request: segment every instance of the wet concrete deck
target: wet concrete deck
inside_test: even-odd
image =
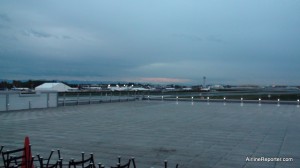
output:
[[[273,104],[246,104],[242,106],[238,103],[216,103],[192,102],[142,101],[126,102],[62,107],[47,109],[40,109],[0,113],[0,145],[5,145],[5,149],[13,149],[22,146],[24,137],[28,135],[31,141],[33,154],[40,153],[45,156],[53,149],[60,148],[65,162],[71,158],[80,159],[82,151],[94,153],[96,162],[101,162],[108,167],[115,164],[119,155],[126,159],[135,155],[137,168],[163,167],[163,161],[168,159],[170,167],[174,167],[177,162],[181,168],[191,168],[222,167],[226,168],[239,167],[247,168],[252,167],[295,167],[300,164],[300,108],[295,105],[282,105],[278,106]],[[246,157],[253,158],[268,157],[293,158],[292,162],[256,162],[246,161]]]

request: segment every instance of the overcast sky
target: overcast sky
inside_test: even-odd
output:
[[[34,0],[18,1],[9,0],[0,2],[0,79],[38,79],[123,81],[165,83],[201,83],[204,75],[207,79],[207,83],[224,84],[283,84],[300,85],[300,1],[296,0],[155,0],[91,0],[87,1],[71,0],[56,0],[38,1]]]

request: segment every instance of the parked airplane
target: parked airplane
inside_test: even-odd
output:
[[[108,89],[112,91],[122,91],[129,90],[129,88],[127,86],[121,87],[118,85],[114,86],[108,85]]]
[[[102,88],[100,87],[92,86],[88,86],[86,87],[82,87],[82,89],[91,91],[95,91],[102,90]]]
[[[210,87],[207,87],[199,89],[204,92],[209,92],[210,91]]]
[[[151,90],[146,88],[140,87],[136,87],[134,86],[130,88],[130,90],[135,91],[148,91]]]

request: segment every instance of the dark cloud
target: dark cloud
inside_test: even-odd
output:
[[[22,35],[30,37],[43,38],[50,38],[59,39],[68,40],[72,39],[72,37],[68,35],[56,35],[43,31],[33,29],[29,29],[27,30],[23,30],[21,34],[24,34]]]
[[[0,55],[4,61],[0,62],[0,74],[1,78],[9,79],[15,76],[25,78],[29,76],[36,78],[46,77],[53,78],[64,78],[62,77],[77,79],[85,79],[88,77],[94,78],[105,77],[107,78],[112,77],[123,77],[126,72],[130,69],[136,66],[134,63],[130,63],[131,61],[125,58],[124,59],[120,58],[89,58],[71,59],[63,58],[61,59],[53,57],[44,57],[37,55],[26,53],[14,52],[16,53],[10,53],[9,56],[5,55]],[[19,56],[22,55],[22,57]]]
[[[10,22],[11,20],[6,14],[0,13],[0,22]]]
[[[219,36],[215,35],[209,35],[205,37],[201,37],[197,35],[188,34],[182,33],[176,33],[172,34],[172,36],[178,39],[185,40],[187,40],[195,42],[211,42],[222,43],[224,42]]]
[[[57,38],[57,36],[51,34],[46,32],[34,30],[35,29],[30,29],[23,31],[23,35],[28,36],[30,36],[40,38]]]
[[[72,37],[67,35],[63,35],[62,38],[64,39],[68,39],[66,40],[72,39]]]
[[[204,40],[200,37],[196,35],[186,34],[182,33],[180,34],[172,34],[172,36],[176,38],[189,40],[194,41],[202,41]]]
[[[10,27],[9,25],[11,21],[11,20],[6,14],[0,13],[0,29],[6,29]]]
[[[220,38],[217,36],[214,35],[210,35],[206,37],[206,40],[209,41],[219,43],[223,43],[224,41]]]

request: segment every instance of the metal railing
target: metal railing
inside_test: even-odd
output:
[[[8,92],[0,92],[0,111],[4,111],[21,110],[39,108],[44,108],[57,107],[57,92],[47,92],[43,93],[33,92],[22,92],[10,91]]]
[[[184,101],[220,102],[229,102],[252,103],[270,103],[293,104],[300,105],[300,91],[286,92],[247,92],[243,91],[227,92],[210,92],[188,91],[117,91],[102,91],[86,92],[82,91],[80,92],[62,92],[64,93],[50,92],[38,93],[34,92],[30,93],[26,92],[0,92],[0,111],[22,110],[26,109],[43,108],[62,106],[75,105],[92,104],[114,102],[118,102],[140,100],[161,100]]]
[[[114,102],[129,101],[133,101],[137,99],[141,99],[145,95],[141,92],[127,91],[98,91],[96,92],[71,92],[59,93],[58,98],[58,106],[78,105],[89,104],[94,104],[103,103]]]

